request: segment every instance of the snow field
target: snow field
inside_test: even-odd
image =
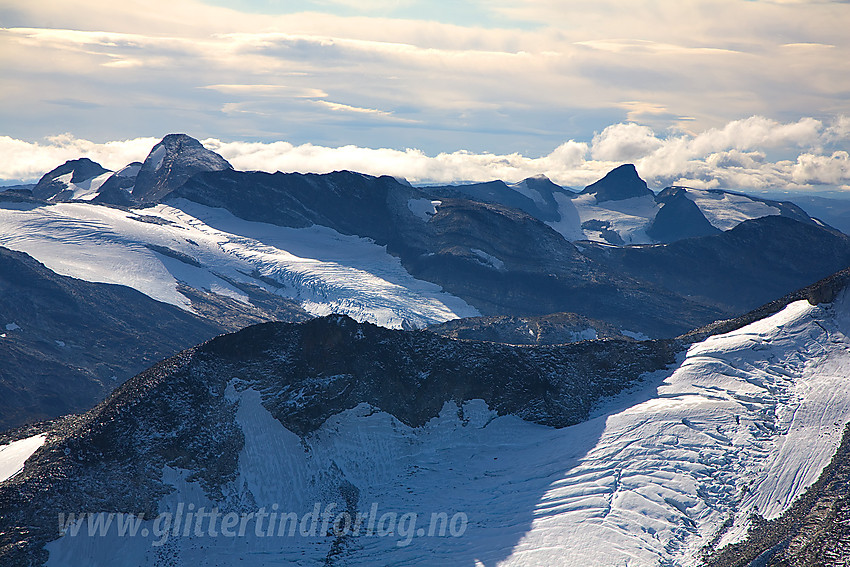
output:
[[[360,321],[368,321],[392,328],[417,327],[479,313],[463,301],[442,291],[440,286],[414,279],[386,249],[367,239],[343,235],[322,226],[295,229],[241,220],[222,209],[212,209],[185,200],[133,212],[82,203],[66,203],[49,206],[9,203],[0,205],[0,245],[27,253],[58,273],[90,281],[127,285],[155,299],[190,310],[190,301],[177,291],[178,282],[247,302],[248,297],[237,284],[251,284],[300,302],[312,314],[345,313]]]
[[[301,439],[268,414],[257,391],[229,388],[227,395],[239,404],[236,418],[246,436],[236,481],[225,487],[226,503],[211,503],[196,484],[184,481],[189,472],[166,470],[163,478],[177,489],[161,502],[161,510],[173,510],[180,502],[259,509],[265,507],[303,514],[319,502],[366,513],[376,502],[382,510],[428,518],[432,512],[465,513],[469,524],[461,537],[413,537],[407,545],[398,545],[400,537],[306,537],[174,538],[168,542],[169,556],[182,564],[207,565],[213,556],[224,565],[321,565],[329,556],[348,566],[377,564],[522,566],[543,565],[694,565],[699,548],[712,540],[728,517],[735,523],[722,539],[731,542],[745,534],[747,517],[756,509],[768,518],[777,516],[816,479],[833,454],[850,411],[850,386],[845,379],[850,369],[850,305],[844,295],[831,305],[812,306],[802,300],[763,320],[691,346],[674,367],[645,376],[643,384],[607,402],[591,420],[562,430],[533,424],[511,416],[498,416],[477,399],[458,407],[448,401],[440,415],[419,428],[407,427],[389,414],[363,404],[332,417],[317,430]],[[65,537],[50,544],[51,565],[115,565],[88,561],[92,552],[126,559],[126,565],[156,565],[156,551],[145,540],[117,538],[95,551],[84,539]]]

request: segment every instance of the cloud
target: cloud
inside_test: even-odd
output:
[[[618,122],[635,122],[661,133],[676,128],[697,132],[721,128],[740,117],[757,115],[776,120],[811,115],[822,121],[850,112],[850,61],[845,56],[850,44],[844,25],[850,5],[830,3],[779,4],[735,0],[653,1],[638,7],[625,0],[498,0],[467,3],[503,28],[439,23],[393,0],[372,0],[374,17],[345,17],[328,2],[287,3],[289,14],[249,13],[193,0],[104,3],[100,0],[80,0],[68,11],[60,0],[8,0],[0,10],[0,56],[4,80],[0,88],[0,120],[6,135],[32,140],[61,130],[100,140],[136,137],[177,129],[190,130],[203,137],[396,148],[417,147],[433,155],[465,148],[475,152],[544,154],[568,138],[591,144],[592,133]],[[90,102],[94,106],[69,110],[45,98]],[[417,1],[411,8],[434,10],[433,6]],[[377,17],[379,11],[408,17]],[[269,10],[283,2],[267,2]]]
[[[18,180],[30,182],[37,180],[42,175],[68,160],[87,157],[110,169],[115,170],[131,162],[143,160],[152,148],[159,140],[155,138],[141,138],[103,143],[97,143],[74,137],[68,133],[50,137],[41,142],[29,142],[0,135],[0,180]]]
[[[756,116],[694,134],[678,132],[659,135],[649,127],[622,122],[606,127],[588,143],[570,140],[537,158],[516,153],[503,154],[467,151],[442,152],[430,155],[420,149],[371,148],[352,145],[334,147],[309,143],[224,141],[212,137],[201,141],[206,147],[221,154],[238,169],[247,170],[324,173],[344,169],[375,175],[402,177],[416,183],[443,183],[500,179],[510,182],[541,174],[560,184],[580,188],[602,177],[609,170],[625,161],[635,163],[641,176],[656,190],[674,183],[697,187],[755,191],[850,189],[850,155],[838,146],[846,138],[849,121],[844,115],[827,124],[809,117],[785,124]],[[86,156],[113,170],[144,158],[158,139],[144,138],[98,143],[65,134],[36,143],[0,136],[0,180],[33,180],[66,160]]]
[[[663,143],[649,127],[632,123],[610,125],[600,133],[594,136],[592,144],[592,156],[596,159],[611,161],[633,161],[649,154],[661,147]]]

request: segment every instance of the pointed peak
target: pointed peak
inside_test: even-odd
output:
[[[640,178],[634,164],[623,164],[608,172],[603,178],[588,186],[580,193],[585,194],[594,194],[598,202],[620,200],[643,196],[655,196],[644,180]]]
[[[154,146],[142,165],[133,190],[133,197],[140,202],[157,202],[182,185],[193,175],[203,172],[232,169],[231,164],[218,154],[205,148],[199,141],[185,134],[168,134]]]
[[[44,175],[33,189],[33,196],[39,199],[48,200],[54,198],[64,191],[68,190],[71,184],[81,184],[98,176],[110,171],[91,159],[85,157],[67,161]]]

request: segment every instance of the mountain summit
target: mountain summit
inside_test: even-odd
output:
[[[611,171],[598,181],[586,187],[581,194],[594,194],[598,202],[622,200],[642,196],[654,196],[644,180],[640,178],[634,164],[624,164]]]
[[[169,134],[156,144],[144,162],[138,174],[132,195],[135,200],[145,203],[152,203],[160,200],[166,195],[178,188],[195,174],[202,172],[227,170],[233,168],[226,160],[216,153],[207,149],[197,140],[185,134]]]

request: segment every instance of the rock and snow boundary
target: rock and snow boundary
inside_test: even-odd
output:
[[[451,516],[462,512],[469,521],[461,537],[408,537],[405,532],[386,537],[268,537],[249,531],[242,537],[209,537],[207,533],[168,539],[167,552],[181,564],[215,561],[251,565],[319,564],[330,558],[348,566],[380,563],[483,565],[692,565],[698,562],[700,548],[720,536],[720,545],[741,539],[754,511],[769,519],[778,516],[817,478],[837,447],[850,410],[850,304],[845,291],[832,304],[791,303],[778,313],[731,332],[691,345],[672,369],[647,375],[642,385],[606,403],[590,421],[559,429],[529,423],[512,416],[499,416],[483,402],[447,403],[440,415],[419,428],[405,425],[391,415],[364,404],[331,417],[317,430],[300,438],[271,416],[255,390],[229,390],[228,396],[238,404],[236,419],[245,438],[236,479],[225,488],[229,500],[242,502],[245,509],[307,513],[317,504],[338,504],[330,522],[345,509],[366,514],[373,502],[400,517],[407,513],[423,519],[439,509]],[[148,539],[109,535],[105,537],[63,537],[48,545],[51,565],[117,565],[159,565],[163,551]],[[225,505],[210,499],[188,471],[167,469],[162,479],[175,490],[160,501],[159,511],[174,514],[179,505],[210,509]],[[141,525],[154,534],[153,521]],[[346,489],[357,498],[343,500]]]

